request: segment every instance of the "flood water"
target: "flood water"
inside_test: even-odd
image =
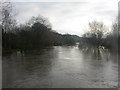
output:
[[[3,59],[3,74],[3,80],[2,85],[3,83],[3,88],[116,88],[118,85],[118,69],[117,56],[105,50],[100,50],[100,56],[99,58],[97,54],[91,52],[83,51],[76,46],[53,46],[55,47],[43,49],[39,51],[34,51],[27,53],[23,53],[17,52],[10,54],[4,55],[2,59]]]

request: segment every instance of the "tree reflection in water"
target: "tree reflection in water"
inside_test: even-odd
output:
[[[109,49],[106,48],[102,46],[100,46],[97,48],[98,47],[89,46],[85,46],[81,48],[79,48],[82,52],[84,57],[85,54],[85,58],[87,58],[95,60],[104,60],[102,59],[109,60],[110,58],[110,54],[111,54],[109,50]],[[86,57],[87,54],[88,57]]]

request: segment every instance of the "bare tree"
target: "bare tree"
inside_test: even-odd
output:
[[[111,43],[112,48],[115,52],[116,51],[118,50],[118,46],[119,40],[118,42],[119,38],[119,34],[120,35],[118,27],[118,18],[116,18],[116,19],[112,25],[112,29],[111,27],[112,31],[112,32],[110,36],[112,38],[108,38],[111,40],[109,40]]]
[[[115,35],[119,34],[119,33],[118,29],[119,31],[118,26],[118,16],[113,23],[111,28],[112,30],[112,34]]]
[[[89,28],[90,30],[89,35],[90,33],[89,37],[90,37],[89,43],[92,43],[93,46],[97,48],[95,49],[94,50],[97,54],[99,58],[100,54],[99,48],[102,44],[102,38],[104,34],[106,31],[106,27],[102,22],[94,21],[93,21],[89,23]],[[91,40],[91,41],[90,42],[90,40]]]
[[[0,22],[2,28],[1,32],[2,30],[2,38],[3,42],[2,42],[5,47],[8,46],[9,48],[10,50],[12,45],[10,44],[12,43],[7,43],[10,42],[11,42],[12,38],[11,36],[12,32],[9,31],[13,31],[16,24],[16,20],[14,18],[13,7],[11,2],[7,0],[4,0],[0,2],[1,13]],[[4,39],[8,38],[8,40],[7,41]],[[7,34],[8,32],[9,34],[10,35]]]
[[[16,20],[12,18],[14,17],[12,10],[13,12],[13,7],[11,2],[7,1],[1,1],[0,4],[0,9],[1,7],[0,13],[1,11],[0,20],[1,25],[2,23],[2,28],[4,32],[11,30],[11,28],[15,26],[16,24]]]
[[[90,32],[95,35],[96,35],[96,38],[100,38],[98,39],[102,38],[103,34],[106,32],[106,28],[104,24],[102,22],[92,21],[94,22],[90,22],[89,25]]]

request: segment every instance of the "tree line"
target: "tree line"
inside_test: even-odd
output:
[[[81,39],[79,47],[82,48],[87,48],[92,49],[90,48],[94,49],[92,48],[98,48],[99,51],[99,47],[100,48],[108,49],[113,52],[118,52],[119,50],[118,45],[119,41],[118,41],[120,37],[118,26],[118,23],[116,22],[114,22],[111,28],[111,31],[108,31],[108,29],[104,24],[103,22],[93,21],[88,24],[89,28],[89,31],[83,35],[82,39]]]
[[[2,43],[3,49],[14,49],[25,50],[40,49],[44,47],[50,46],[65,45],[73,45],[75,44],[75,40],[71,37],[73,36],[69,34],[65,34],[63,35],[52,30],[52,26],[51,28],[50,24],[45,24],[48,23],[48,20],[46,19],[41,18],[43,17],[38,16],[40,17],[35,17],[33,18],[38,20],[32,21],[35,23],[23,25],[13,27],[12,30],[6,31],[2,30],[2,38],[3,42]],[[41,22],[42,20],[40,19],[43,19],[44,22],[45,23]]]
[[[66,45],[74,45],[75,43],[75,39],[71,37],[73,36],[69,34],[65,34],[63,35],[59,33],[52,30],[52,26],[48,19],[46,17],[40,16],[41,15],[35,17],[33,16],[27,23],[19,25],[17,25],[16,21],[13,17],[12,10],[12,4],[9,2],[3,2],[2,13],[2,17],[1,21],[0,26],[2,30],[2,45],[3,51],[5,50],[18,49],[22,51],[28,50],[39,49],[49,46]]]
[[[88,29],[90,30],[81,37],[79,37],[75,35],[65,34],[61,34],[52,29],[52,25],[51,24],[47,18],[39,15],[39,16],[33,17],[26,22],[28,23],[18,25],[15,19],[14,20],[14,15],[12,11],[13,9],[13,7],[11,3],[9,2],[2,2],[1,4],[2,8],[1,13],[2,14],[0,18],[0,26],[2,33],[2,48],[4,52],[4,50],[8,50],[17,49],[23,51],[28,50],[39,49],[50,46],[69,45],[75,45],[76,42],[79,42],[79,48],[89,48],[94,47],[98,48],[103,46],[103,47],[111,50],[117,52],[118,50],[118,41],[120,37],[119,33],[118,32],[118,24],[116,21],[111,28],[111,32],[107,32],[108,29],[106,27],[102,22],[93,21],[88,24],[89,28]]]

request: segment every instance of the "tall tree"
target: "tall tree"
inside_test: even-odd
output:
[[[96,38],[100,39],[100,37],[101,39],[104,33],[105,33],[106,29],[105,25],[101,22],[93,21],[94,22],[90,22],[89,25],[90,32],[95,35],[96,35]]]
[[[10,49],[11,47],[11,42],[13,41],[11,41],[13,37],[11,37],[12,35],[10,34],[13,34],[9,31],[13,30],[13,28],[14,28],[16,24],[16,20],[12,18],[14,18],[14,15],[12,11],[13,11],[13,7],[11,2],[7,1],[4,1],[4,0],[0,2],[1,14],[0,21],[2,29],[2,36],[3,44],[3,48],[9,46]],[[9,36],[8,34],[9,33]]]

